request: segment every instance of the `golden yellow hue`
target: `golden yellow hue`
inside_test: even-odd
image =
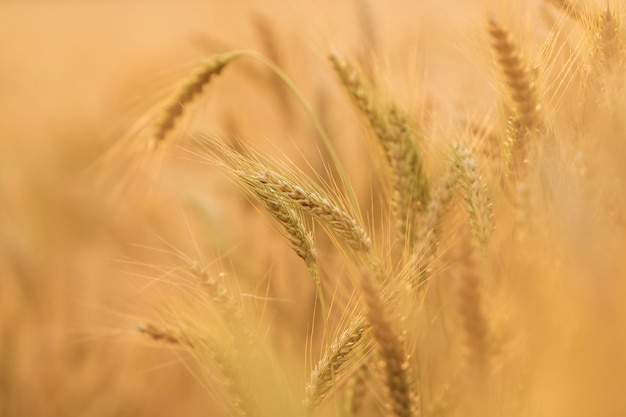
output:
[[[626,5],[619,1],[470,1],[433,2],[356,0],[344,2],[217,1],[187,2],[29,2],[0,5],[0,319],[0,416],[426,416],[617,416],[626,414],[626,209]]]

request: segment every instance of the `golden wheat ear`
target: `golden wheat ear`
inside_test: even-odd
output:
[[[623,64],[622,60],[623,50],[623,40],[622,21],[616,12],[610,9],[608,3],[606,7],[600,14],[598,27],[596,36],[601,58],[605,66],[610,70],[616,65]]]
[[[538,128],[542,123],[541,105],[539,101],[535,80],[509,30],[505,28],[492,16],[488,20],[488,29],[492,47],[506,87],[511,99],[513,109],[522,127],[532,130]]]
[[[488,372],[490,359],[489,338],[489,324],[484,310],[483,293],[483,283],[481,265],[482,258],[480,249],[477,243],[469,233],[465,233],[461,240],[459,257],[460,261],[458,273],[459,285],[459,295],[458,306],[463,330],[465,366],[470,383],[484,380]]]
[[[353,352],[362,342],[364,333],[369,327],[368,323],[362,318],[358,318],[352,322],[348,328],[335,340],[312,372],[306,385],[303,405],[306,411],[311,413],[321,404],[328,394],[345,372],[347,363],[352,361]]]
[[[241,417],[251,417],[259,415],[254,406],[258,402],[254,395],[247,388],[243,375],[232,355],[225,353],[228,351],[232,353],[232,349],[225,349],[223,341],[216,343],[195,332],[188,332],[168,326],[161,327],[151,323],[141,323],[136,327],[139,332],[146,335],[155,341],[178,345],[188,350],[198,357],[208,354],[212,363],[221,374],[221,383],[228,394],[224,406],[230,408],[230,412]]]
[[[556,7],[561,10],[566,14],[572,19],[579,22],[583,20],[583,15],[582,11],[578,5],[569,0],[545,0],[552,4]]]
[[[215,76],[219,75],[226,65],[238,56],[230,53],[215,55],[196,69],[195,72],[182,82],[177,91],[168,101],[164,106],[161,113],[154,127],[154,131],[151,144],[153,147],[157,146],[168,137],[185,111],[185,107],[198,97],[202,92],[204,88]]]
[[[473,236],[483,250],[488,246],[493,231],[495,227],[491,200],[487,194],[487,190],[483,180],[479,174],[477,168],[476,161],[469,149],[459,144],[454,147],[455,165],[457,172],[457,180],[462,192],[463,199],[464,199],[469,216],[469,224]]]
[[[368,122],[370,127],[376,136],[386,156],[387,164],[391,173],[391,184],[392,192],[391,207],[396,223],[400,244],[407,242],[412,245],[416,229],[414,222],[415,215],[425,209],[429,194],[429,187],[416,137],[414,130],[410,125],[408,115],[395,104],[381,104],[374,90],[369,81],[365,80],[354,66],[335,55],[331,55],[329,59],[342,84],[350,97],[354,105]]]
[[[488,30],[492,48],[501,74],[510,105],[510,113],[507,117],[507,139],[511,144],[504,144],[505,149],[509,147],[512,165],[512,173],[517,179],[525,177],[528,168],[531,146],[536,139],[539,131],[545,131],[545,126],[542,108],[539,98],[534,74],[526,63],[511,33],[492,16],[488,20]]]
[[[366,308],[366,314],[383,368],[390,411],[397,417],[410,417],[418,415],[411,387],[411,380],[409,372],[409,362],[402,339],[396,332],[390,320],[385,306],[381,297],[381,293],[377,282],[381,279],[372,277],[371,272],[363,271],[361,279],[361,289]]]

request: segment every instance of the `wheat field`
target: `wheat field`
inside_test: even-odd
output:
[[[626,172],[626,4],[618,0],[454,0],[441,4],[395,0],[220,2],[5,2],[0,8],[0,218],[0,416],[434,416],[621,416],[626,414]]]

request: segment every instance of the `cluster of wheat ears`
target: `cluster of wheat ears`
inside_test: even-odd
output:
[[[625,33],[620,8],[579,6],[556,0],[546,17],[555,21],[538,60],[523,52],[520,40],[495,13],[485,20],[484,38],[491,50],[494,84],[499,94],[494,117],[487,122],[459,121],[455,133],[442,139],[425,110],[416,115],[383,93],[362,67],[334,52],[327,65],[375,141],[363,141],[376,159],[378,186],[372,184],[371,207],[360,207],[349,178],[325,128],[298,89],[275,63],[257,52],[236,51],[215,55],[200,65],[156,115],[143,151],[155,157],[176,146],[220,169],[258,206],[305,266],[310,278],[297,269],[291,279],[315,289],[311,312],[299,325],[307,331],[306,350],[298,352],[302,370],[276,344],[269,298],[260,304],[238,292],[237,276],[187,254],[180,257],[185,262],[172,268],[188,283],[186,301],[175,303],[157,319],[144,321],[138,331],[196,359],[217,412],[241,416],[356,415],[434,416],[449,415],[517,415],[586,410],[586,405],[575,405],[574,394],[597,412],[625,410],[609,386],[622,384],[624,352],[611,351],[613,363],[599,362],[594,340],[606,332],[594,329],[624,314],[615,298],[623,288],[624,265],[619,255],[624,246],[624,154],[626,139],[623,111]],[[328,171],[307,176],[304,171],[259,154],[240,142],[233,144],[217,134],[191,134],[192,140],[180,139],[182,121],[219,75],[241,60],[258,60],[273,72],[305,111],[323,143]],[[256,271],[260,281],[272,272]],[[565,25],[572,36],[563,36]]]

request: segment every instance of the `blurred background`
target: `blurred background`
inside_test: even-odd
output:
[[[154,264],[163,261],[160,249],[193,251],[203,236],[226,236],[219,253],[249,254],[247,269],[264,271],[271,267],[262,253],[268,246],[246,242],[246,229],[239,220],[250,207],[232,212],[211,197],[217,190],[205,168],[172,157],[156,169],[142,171],[142,165],[114,146],[126,140],[141,140],[143,134],[130,134],[199,59],[232,49],[257,49],[273,59],[291,76],[338,141],[337,147],[366,204],[372,176],[369,165],[362,163],[364,150],[359,141],[364,129],[332,75],[326,57],[332,51],[357,60],[409,109],[425,105],[443,121],[490,115],[494,92],[487,76],[488,55],[482,33],[487,10],[503,10],[535,35],[544,28],[525,14],[535,2],[497,2],[496,6],[470,0],[439,2],[398,0],[300,1],[202,1],[41,1],[1,2],[0,9],[0,416],[125,416],[206,415],[213,409],[192,362],[185,355],[153,343],[135,331],[142,316],[153,314],[154,279],[165,272]],[[192,132],[205,127],[231,138],[255,142],[258,148],[281,154],[302,166],[304,158],[323,170],[315,145],[319,141],[305,115],[264,68],[249,62],[224,72],[184,125]],[[313,287],[290,283],[273,295],[307,300]],[[189,203],[209,213],[206,233],[182,213]],[[263,220],[258,223],[259,234],[267,239],[281,240]],[[293,256],[287,247],[271,256]],[[295,259],[293,268],[303,268]]]

